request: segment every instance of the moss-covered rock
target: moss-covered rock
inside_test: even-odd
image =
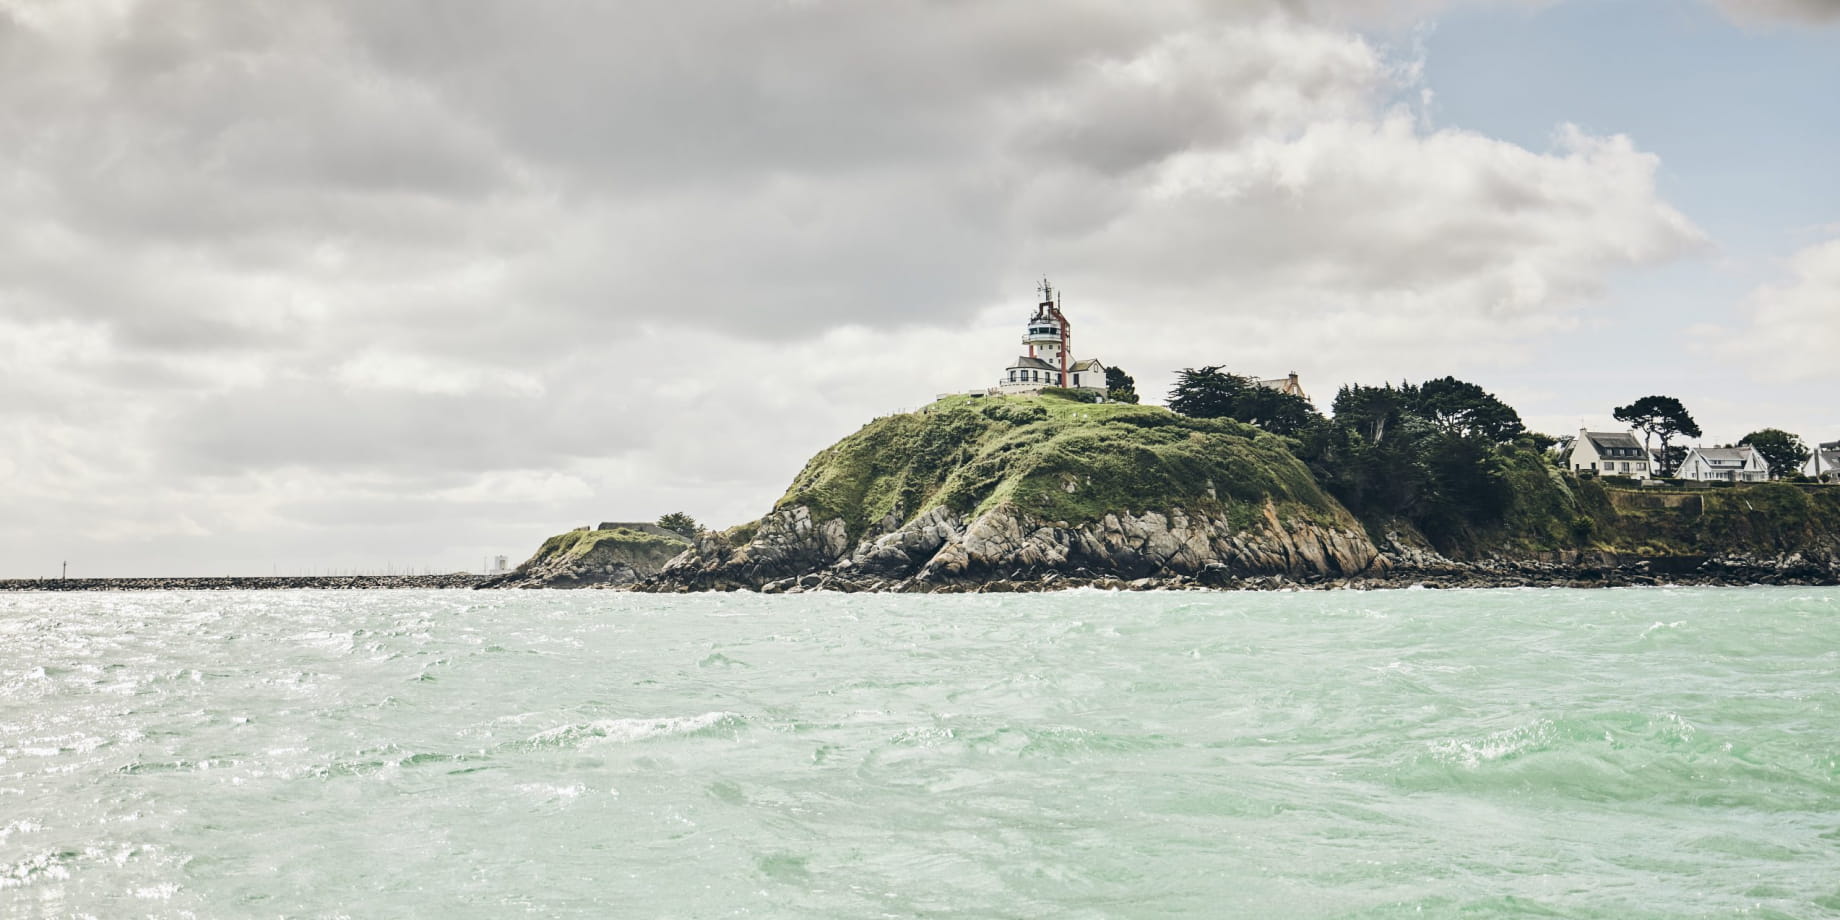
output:
[[[968,519],[1004,504],[1044,520],[1081,524],[1099,521],[1109,514],[1183,509],[1222,513],[1244,523],[1259,517],[1270,502],[1288,515],[1341,526],[1352,521],[1293,456],[1285,439],[1229,420],[1192,419],[1155,406],[1084,403],[1049,395],[1037,397],[947,398],[917,412],[880,418],[811,459],[774,508],[807,507],[815,519],[842,518],[851,542],[891,515],[903,523],[939,506]]]
[[[487,582],[480,587],[586,587],[598,585],[624,585],[658,574],[670,560],[691,548],[691,542],[675,534],[617,527],[603,530],[580,529],[550,537],[531,558],[506,575]]]

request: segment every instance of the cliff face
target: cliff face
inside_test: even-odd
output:
[[[507,587],[531,588],[550,587],[564,588],[627,585],[660,573],[670,560],[691,548],[691,541],[668,533],[638,531],[625,526],[599,530],[577,530],[551,537],[534,555],[511,572],[480,584],[482,588]]]
[[[1459,550],[1447,555],[1435,553],[1424,536],[1396,523],[1387,527],[1386,551],[1398,577],[1503,584],[1546,584],[1564,582],[1627,584],[1696,583],[1840,583],[1840,488],[1808,484],[1770,483],[1731,486],[1699,486],[1675,483],[1639,484],[1616,480],[1580,479],[1548,466],[1536,453],[1507,451],[1500,458],[1512,496],[1500,524],[1444,540]]]
[[[916,413],[880,419],[813,458],[769,516],[726,537],[707,537],[646,585],[658,589],[837,587],[842,589],[949,590],[994,582],[1174,578],[1224,586],[1249,577],[1344,578],[1385,572],[1387,562],[1356,520],[1324,493],[1278,437],[1230,421],[1189,419],[1155,407],[1085,404],[1047,396],[1000,399],[950,398]]]

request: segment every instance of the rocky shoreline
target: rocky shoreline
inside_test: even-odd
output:
[[[816,575],[770,583],[759,589],[762,594],[793,594],[828,591],[846,593],[1035,593],[1081,589],[1126,591],[1400,590],[1407,589],[1468,590],[1512,588],[1726,587],[1771,586],[1840,586],[1840,572],[1788,571],[1719,566],[1689,573],[1667,574],[1640,564],[1606,569],[1550,569],[1539,566],[1517,566],[1459,571],[1423,572],[1395,571],[1385,575],[1342,578],[1294,578],[1285,575],[1247,576],[1148,576],[1134,579],[1076,574],[994,579],[989,581],[927,584],[849,580]],[[692,593],[699,589],[638,584],[606,587],[615,590]]]
[[[319,590],[428,589],[472,589],[486,581],[486,577],[462,572],[438,575],[225,577],[22,579],[0,580],[0,591],[38,591],[61,592],[89,591],[236,590],[314,589]]]
[[[1234,590],[1564,587],[1806,585],[1840,585],[1840,547],[1822,546],[1801,554],[1647,557],[1595,551],[1548,553],[1532,558],[1454,560],[1395,535],[1377,544],[1360,530],[1335,521],[1285,520],[1271,513],[1237,525],[1216,517],[1181,512],[1109,515],[1094,524],[1074,527],[1036,520],[1005,507],[967,521],[939,508],[904,524],[894,514],[852,542],[837,519],[820,522],[803,506],[770,514],[746,546],[735,547],[713,537],[668,563],[657,576],[598,586],[659,593],[748,590],[777,595],[817,591],[903,593],[1007,593],[1090,588],[1105,590]]]
[[[628,584],[595,586],[603,589],[659,593],[690,593],[755,590],[764,594],[798,594],[810,592],[971,594],[976,593],[1032,593],[1084,589],[1118,591],[1220,591],[1559,588],[1804,586],[1840,586],[1840,568],[1801,560],[1704,559],[1666,559],[1569,564],[1526,562],[1457,563],[1431,570],[1396,567],[1385,572],[1341,577],[1275,574],[1236,575],[1224,567],[1193,575],[1174,573],[1129,578],[1086,572],[1014,573],[984,580],[935,582],[846,577],[826,571],[769,582],[756,589],[740,585],[696,587],[660,580]]]

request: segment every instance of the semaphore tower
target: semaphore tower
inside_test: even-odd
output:
[[[1095,359],[1074,360],[1071,349],[1071,325],[1061,308],[1060,296],[1045,278],[1040,285],[1041,301],[1030,318],[1022,342],[1026,352],[1011,363],[995,390],[999,393],[1016,393],[1036,391],[1048,386],[1066,387],[1104,391],[1106,386],[1105,367]]]

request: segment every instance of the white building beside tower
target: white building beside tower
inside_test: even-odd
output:
[[[1046,387],[1062,387],[1091,390],[1103,394],[1107,389],[1105,365],[1095,359],[1075,359],[1072,354],[1070,323],[1061,309],[1060,298],[1045,278],[1041,286],[1042,300],[1028,323],[1022,342],[1026,352],[1012,360],[992,392],[998,395],[1020,395],[1037,392]]]

